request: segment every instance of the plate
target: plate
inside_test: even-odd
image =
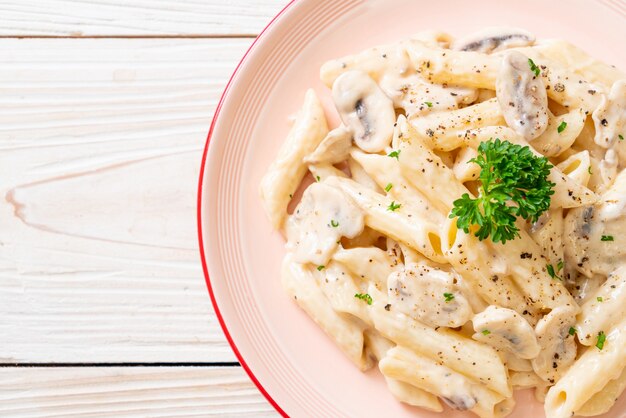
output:
[[[284,251],[283,237],[272,230],[262,210],[258,190],[260,180],[288,132],[289,118],[300,108],[306,88],[313,87],[323,101],[331,126],[337,123],[329,92],[319,80],[319,68],[326,60],[405,38],[418,31],[429,29],[443,30],[457,36],[488,26],[510,25],[528,29],[540,38],[565,38],[601,59],[626,69],[626,49],[622,47],[626,34],[626,0],[563,0],[558,2],[541,0],[485,0],[478,2],[454,0],[299,0],[291,3],[275,17],[248,51],[232,77],[217,108],[202,162],[198,202],[198,222],[202,261],[211,298],[223,329],[237,357],[254,382],[280,413],[295,417],[469,417],[473,414],[448,410],[441,415],[402,405],[391,396],[377,370],[360,373],[281,288],[279,270]],[[543,408],[527,390],[517,394],[517,408],[512,417],[543,417]],[[622,398],[608,416],[616,417],[626,411],[626,396]]]

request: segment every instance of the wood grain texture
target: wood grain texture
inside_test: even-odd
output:
[[[0,362],[202,362],[235,360],[212,311],[201,270],[197,248],[195,198],[201,155],[213,111],[227,80],[251,39],[0,39],[0,95],[0,336]]]
[[[83,0],[5,0],[0,3],[0,36],[161,36],[165,35],[200,36],[229,35],[246,36],[257,35],[289,0]]]
[[[136,367],[127,368],[0,368],[0,416],[17,418],[54,417],[181,417],[277,417],[278,415],[249,380],[242,368],[210,368]]]

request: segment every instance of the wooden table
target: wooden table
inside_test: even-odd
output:
[[[210,303],[200,265],[196,233],[196,186],[202,151],[212,115],[229,75],[258,32],[286,4],[287,0],[11,0],[0,3],[0,417],[154,416],[277,416],[239,366],[221,331]]]

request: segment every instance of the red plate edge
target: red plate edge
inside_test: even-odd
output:
[[[197,225],[199,248],[201,261],[207,287],[214,310],[224,334],[237,359],[252,381],[263,395],[281,416],[289,418],[288,414],[283,410],[265,389],[253,373],[243,358],[235,344],[227,328],[216,301],[210,280],[207,263],[206,262],[204,244],[202,234],[202,217],[201,213],[203,180],[209,146],[214,127],[223,103],[233,80],[235,76],[251,51],[262,36],[287,9],[294,4],[295,0],[291,0],[267,25],[258,35],[247,50],[237,65],[234,71],[226,85],[215,110],[206,141],[202,157],[199,176],[197,199]]]

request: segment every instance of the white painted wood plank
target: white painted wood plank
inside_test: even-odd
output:
[[[0,39],[0,219],[0,362],[195,362],[235,360],[212,311],[199,260],[196,232],[196,188],[201,155],[213,111],[226,82],[251,39]]]
[[[249,380],[242,368],[147,367],[99,368],[0,368],[0,416],[17,418],[54,417],[170,417],[277,417],[278,415]]]
[[[289,1],[287,0],[40,0],[2,0],[0,4],[0,36],[118,36],[191,35],[195,36],[218,35],[256,35]]]

